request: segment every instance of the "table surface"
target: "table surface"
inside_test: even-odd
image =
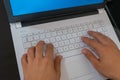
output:
[[[14,47],[13,46],[11,34],[10,29],[8,22],[7,17],[3,4],[3,0],[0,0],[0,80],[19,80],[19,75],[17,67],[16,59],[14,51]],[[118,26],[120,26],[119,18],[120,16],[120,14],[119,16],[120,12],[116,11],[119,9],[120,9],[119,3],[117,1],[119,0],[113,0],[112,2],[108,4],[110,11],[112,14],[112,15],[114,18]]]
[[[0,80],[19,80],[19,75],[17,67],[16,58],[14,53],[14,49],[12,41],[12,39],[9,26],[5,10],[3,6],[3,0],[0,0]]]

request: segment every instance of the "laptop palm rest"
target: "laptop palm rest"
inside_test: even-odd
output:
[[[82,54],[79,55],[75,56],[74,56],[67,58],[65,58],[62,62],[62,70],[61,74],[62,72],[61,79],[62,80],[64,79],[69,80],[75,80],[79,78],[80,78],[80,80],[86,79],[84,78],[90,79],[96,77],[94,76],[95,74],[95,70],[94,70],[92,65],[88,62],[87,58]],[[67,74],[67,75],[64,74],[68,73]]]

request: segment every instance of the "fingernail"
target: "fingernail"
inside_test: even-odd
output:
[[[60,54],[60,58],[63,58],[62,54],[61,56]]]
[[[96,31],[88,31],[88,34],[91,34],[95,32]]]
[[[84,49],[83,48],[82,53],[86,54],[88,52],[86,51],[88,50]]]
[[[84,38],[82,35],[81,40],[84,40],[85,37]]]
[[[83,49],[82,52],[83,53],[87,52]]]
[[[54,47],[52,43],[48,43],[47,46],[50,47]]]
[[[58,55],[61,60],[63,57],[62,55]]]

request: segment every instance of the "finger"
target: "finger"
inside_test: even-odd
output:
[[[27,58],[28,56],[28,63],[32,63],[34,61],[35,55],[35,47],[32,47],[28,49]]]
[[[96,69],[97,68],[99,67],[99,61],[98,60],[92,52],[87,49],[83,49],[82,51],[83,53],[93,65]]]
[[[99,53],[103,47],[102,45],[95,40],[85,37],[82,37],[83,42],[85,43],[94,49],[96,50],[94,51],[97,51]]]
[[[109,42],[113,41],[112,40],[106,36],[101,33],[92,31],[88,31],[89,36],[90,35],[100,42],[100,43],[104,44],[108,43],[107,44],[109,44]]]
[[[36,47],[36,51],[35,56],[37,59],[41,59],[43,56],[44,47],[45,43],[44,41],[40,41],[37,45]]]
[[[61,71],[61,64],[62,56],[57,56],[55,59],[54,63],[55,65],[55,69],[58,76],[60,79]]]
[[[21,59],[21,63],[24,70],[26,69],[28,61],[27,63],[27,54],[24,54]]]
[[[46,48],[46,57],[47,57],[51,59],[55,58],[54,57],[54,48],[52,44],[48,44]]]

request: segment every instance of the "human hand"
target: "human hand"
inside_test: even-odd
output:
[[[42,41],[38,43],[36,47],[33,47],[29,49],[28,50],[27,54],[25,54],[23,55],[21,60],[23,69],[24,76],[24,80],[60,80],[60,66],[62,57],[61,56],[57,56],[54,60],[54,49],[52,44],[48,44],[46,48],[45,53],[47,55],[43,56],[44,49],[43,48],[45,45],[46,44]]]
[[[115,80],[120,80],[120,52],[117,46],[116,45],[111,39],[104,35],[98,32],[89,31],[88,34],[94,38],[95,39],[91,39],[86,37],[82,37],[83,42],[84,42],[92,48],[98,53],[99,59],[95,57],[91,51],[87,49],[83,49],[83,51],[82,51],[85,55],[90,61],[93,65],[100,73],[109,78]]]

